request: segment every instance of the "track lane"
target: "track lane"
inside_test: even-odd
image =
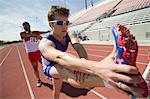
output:
[[[44,75],[42,71],[42,68],[40,64],[39,63],[40,67],[39,65],[39,70],[42,82],[43,81],[44,81],[44,85],[46,85],[39,88],[40,87],[36,87],[36,82],[37,84],[36,78],[34,74],[34,72],[31,64],[26,53],[25,52],[24,46],[22,44],[18,44],[18,49],[19,47],[21,55],[24,65],[25,65],[25,69],[27,72],[28,78],[31,85],[32,91],[33,89],[33,94],[34,94],[36,99],[49,99],[47,98],[52,96],[52,92],[51,88],[48,88],[52,85],[50,85],[51,81],[47,79]]]
[[[20,54],[20,51],[17,45],[16,48],[17,46],[17,50],[21,64],[22,69],[26,82],[30,95],[31,99],[35,99],[35,97],[32,90],[29,80],[27,76],[27,75],[24,64],[22,58]]]
[[[11,45],[9,46],[13,47],[12,51],[10,52],[9,57],[8,56],[2,65],[0,69],[0,75],[1,73],[0,82],[1,80],[0,89],[1,89],[0,92],[1,93],[0,96],[2,99],[23,99],[27,98],[25,99],[30,99],[30,97],[27,86],[25,82],[25,81],[22,71],[21,65],[19,60],[19,56],[17,56],[17,50],[15,49],[15,45]]]
[[[0,50],[0,62],[1,64],[4,58],[5,58],[9,51],[11,47],[11,46],[7,47],[4,47],[4,48]]]

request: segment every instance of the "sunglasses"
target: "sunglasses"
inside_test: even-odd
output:
[[[57,20],[53,20],[55,21],[48,21],[51,22],[57,23],[56,24],[61,26],[65,25],[69,25],[69,21],[65,21]]]

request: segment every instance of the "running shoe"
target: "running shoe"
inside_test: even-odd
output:
[[[118,24],[117,25],[113,27],[112,31],[115,41],[116,48],[117,52],[117,54],[115,58],[115,63],[118,64],[124,64],[131,65],[136,67],[136,61],[138,50],[138,46],[137,41],[136,41],[134,36],[130,33],[129,29],[127,29],[124,25]],[[139,81],[142,83],[138,83],[131,86],[133,86],[138,87],[144,90],[144,93],[140,96],[135,96],[136,97],[147,97],[148,95],[148,90],[147,85],[143,78],[142,78],[142,74],[141,76],[140,71],[138,74],[132,75],[128,75],[131,76],[136,76],[136,78],[140,78],[139,77],[143,79],[141,80],[143,81]],[[133,96],[134,96],[133,94],[129,92],[126,93],[128,93]],[[130,85],[132,84],[127,84]]]

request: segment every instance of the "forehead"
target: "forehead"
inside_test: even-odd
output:
[[[63,15],[58,14],[54,14],[55,18],[55,20],[66,20],[64,21],[68,20],[68,17],[67,17]]]
[[[26,23],[22,26],[30,26],[30,24],[29,23]]]

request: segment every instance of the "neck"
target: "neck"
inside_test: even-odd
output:
[[[60,35],[57,35],[56,32],[55,34],[53,30],[52,33],[53,37],[60,41],[66,37],[64,35],[64,37]]]
[[[32,31],[29,30],[25,30],[26,33],[30,33]]]

